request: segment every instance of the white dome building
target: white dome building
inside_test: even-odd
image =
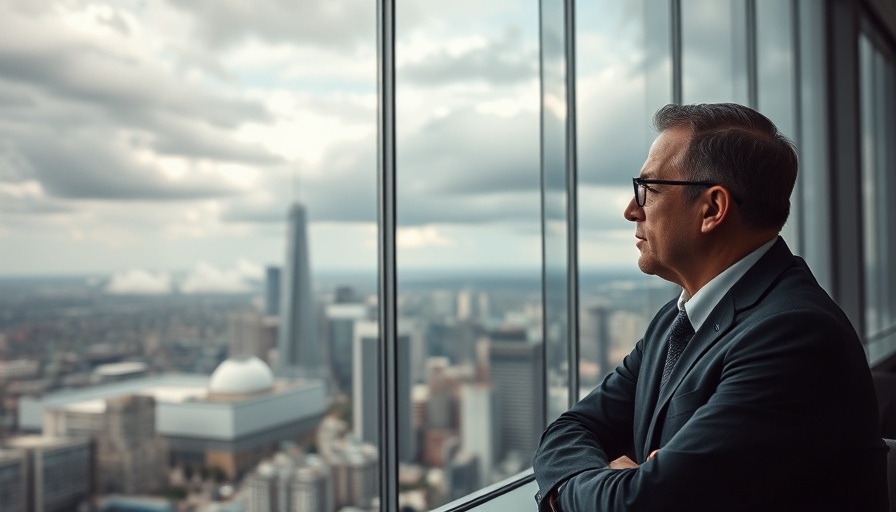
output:
[[[223,361],[212,374],[209,381],[209,393],[208,398],[212,400],[219,399],[229,400],[269,392],[273,390],[275,382],[273,372],[267,364],[256,356],[248,357],[233,357]]]
[[[252,469],[263,458],[276,452],[283,441],[295,441],[313,436],[327,409],[325,382],[317,379],[277,379],[267,364],[256,356],[230,358],[221,363],[211,375],[165,374],[140,377],[83,388],[49,393],[39,397],[23,397],[19,404],[20,424],[24,430],[41,432],[45,409],[93,410],[104,405],[107,398],[128,395],[152,396],[156,399],[155,412],[156,431],[167,441],[170,464],[189,464],[195,467],[219,467],[230,477],[236,477]]]

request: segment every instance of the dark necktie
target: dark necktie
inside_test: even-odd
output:
[[[690,322],[685,309],[682,308],[675,320],[670,331],[668,342],[668,349],[660,385],[660,393],[661,393],[670,376],[675,365],[687,344],[695,332]]]

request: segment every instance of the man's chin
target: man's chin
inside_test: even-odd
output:
[[[655,268],[651,261],[649,261],[643,254],[638,261],[638,266],[642,273],[649,275],[655,275]]]

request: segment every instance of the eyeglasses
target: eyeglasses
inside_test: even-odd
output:
[[[639,208],[645,205],[648,187],[646,186],[651,184],[674,185],[701,186],[706,187],[716,186],[716,183],[707,181],[668,180],[658,179],[651,179],[635,177],[632,178],[634,191],[634,195],[636,203]]]

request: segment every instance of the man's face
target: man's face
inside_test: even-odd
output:
[[[658,276],[683,286],[683,277],[697,263],[694,258],[700,226],[696,203],[688,200],[686,186],[651,184],[648,188],[643,207],[639,207],[633,197],[624,211],[625,218],[636,223],[636,245],[640,251],[639,266],[642,272]],[[660,133],[652,145],[645,163],[640,172],[640,178],[675,180],[688,180],[679,170],[681,159],[689,143],[690,131],[686,128],[671,128]]]

